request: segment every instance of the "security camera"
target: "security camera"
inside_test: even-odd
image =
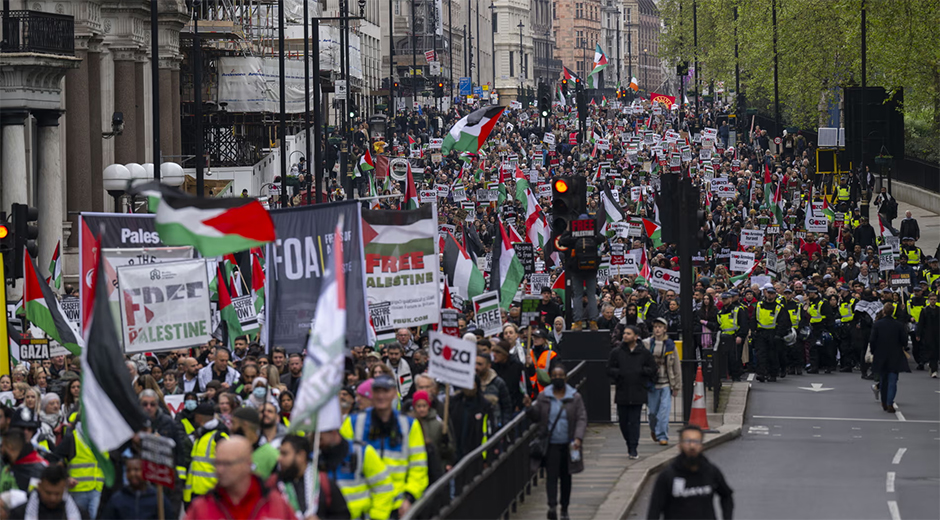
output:
[[[113,138],[114,136],[122,134],[124,127],[124,120],[122,112],[114,112],[112,116],[111,125],[112,132],[107,132],[102,134],[105,139]]]

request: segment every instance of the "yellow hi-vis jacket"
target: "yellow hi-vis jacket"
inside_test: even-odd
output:
[[[83,440],[81,435],[77,430],[73,430],[72,434],[74,438],[75,452],[75,457],[69,461],[69,476],[78,482],[75,487],[69,491],[76,492],[102,491],[105,478],[103,471],[99,466],[96,458],[91,450]],[[108,454],[104,452],[104,458],[109,458]]]
[[[219,438],[229,438],[227,433],[214,429],[204,433],[193,446],[191,454],[192,459],[188,473],[184,490],[184,501],[191,502],[195,496],[204,495],[216,487],[217,480],[214,461]]]
[[[363,442],[373,447],[388,469],[395,487],[393,510],[399,508],[407,492],[417,501],[421,497],[429,483],[426,448],[423,432],[419,422],[394,410],[392,420],[397,424],[400,437],[391,438],[387,437],[371,438],[373,408],[368,409],[349,417],[345,420],[340,432],[343,437],[350,440]]]
[[[341,465],[328,473],[336,482],[346,500],[351,519],[366,518],[373,520],[387,520],[390,516],[395,498],[395,484],[385,464],[371,445],[356,441],[347,441],[349,446],[346,456]]]

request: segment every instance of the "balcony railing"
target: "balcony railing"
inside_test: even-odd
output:
[[[0,37],[0,53],[35,53],[74,56],[74,18],[70,16],[36,11],[18,10],[0,12],[0,29],[2,33]]]

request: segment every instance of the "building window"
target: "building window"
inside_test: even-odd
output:
[[[514,76],[514,53],[513,51],[509,51],[509,74],[510,78]]]
[[[575,18],[578,19],[582,18],[584,13],[583,12],[583,3],[576,3],[575,6],[576,7],[575,12]]]
[[[525,54],[523,54],[523,75],[525,79],[528,79],[529,63],[529,55]]]
[[[498,32],[498,13],[494,12],[493,13],[492,23],[493,33]]]
[[[626,19],[627,23],[632,23],[632,10],[628,8],[626,11]]]

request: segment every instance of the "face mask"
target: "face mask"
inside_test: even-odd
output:
[[[253,396],[259,399],[263,399],[265,397],[266,393],[266,388],[262,387],[258,387],[253,390]]]
[[[196,409],[197,405],[197,401],[193,400],[186,400],[184,404],[185,409],[189,411],[192,411]]]
[[[566,383],[565,379],[561,378],[554,378],[550,381],[554,389],[559,390],[563,389],[564,388]]]

